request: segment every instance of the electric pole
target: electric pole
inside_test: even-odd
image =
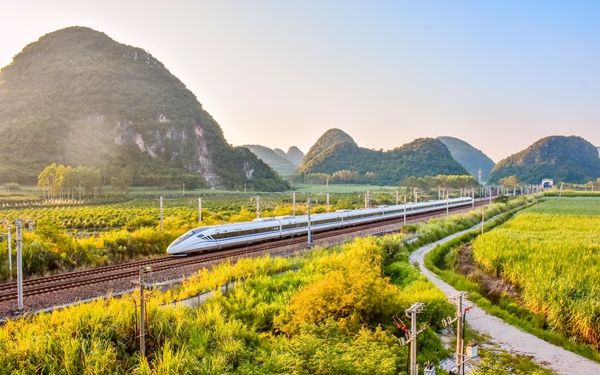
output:
[[[132,280],[132,284],[136,284],[139,285],[140,313],[140,333],[139,337],[140,343],[140,355],[145,357],[146,345],[145,346],[146,326],[146,301],[145,290],[154,288],[159,286],[168,285],[168,282],[156,283],[146,283],[144,280],[144,271],[148,272],[152,271],[151,267],[141,268],[140,267],[139,272],[138,280]]]
[[[202,220],[202,199],[200,198],[198,198],[198,222],[200,223]]]
[[[457,310],[454,318],[448,317],[442,320],[443,327],[446,327],[457,321],[457,338],[456,361],[456,365],[457,375],[464,375],[464,364],[474,357],[467,357],[464,353],[464,334],[465,314],[473,307],[467,307],[463,313],[463,298],[467,298],[468,292],[459,292],[449,298],[456,306]]]
[[[404,220],[403,224],[405,227],[406,223],[406,215],[407,211],[406,213],[407,207],[407,197],[408,196],[404,195],[404,215],[403,222]]]
[[[422,325],[421,329],[417,331],[417,314],[423,312],[424,304],[420,302],[416,302],[409,308],[405,310],[406,316],[411,318],[411,329],[407,330],[403,323],[400,325],[398,321],[394,320],[398,328],[402,329],[405,333],[406,339],[402,338],[399,339],[401,345],[403,346],[409,343],[411,344],[410,351],[410,375],[418,375],[417,352],[417,336],[426,329],[426,324]]]
[[[160,196],[159,203],[160,210],[159,219],[160,217],[159,223],[160,223],[159,225],[161,232],[164,228],[164,223],[163,218],[164,220],[163,203],[163,198],[164,197]]]
[[[260,218],[260,197],[258,196],[256,196],[256,217],[259,218]]]
[[[311,246],[313,242],[312,240],[311,225],[311,212],[310,198],[308,198],[307,203],[308,210],[307,223],[307,242],[308,246]]]
[[[11,228],[12,230],[12,225],[8,225],[7,227],[8,231],[7,235],[8,239],[8,249],[9,269],[9,274],[10,280],[11,282],[13,277],[12,274],[12,242],[11,244],[12,239]]]
[[[22,225],[21,220],[19,217],[16,221],[16,232],[17,238],[16,242],[17,248],[17,278],[18,300],[18,311],[23,311],[23,275],[22,252]]]

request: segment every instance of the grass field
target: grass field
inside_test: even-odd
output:
[[[597,232],[600,225],[600,198],[552,198],[521,213],[515,218],[500,227],[477,238],[473,244],[473,257],[477,264],[489,274],[500,277],[518,288],[523,305],[531,311],[544,317],[550,329],[560,332],[578,342],[583,342],[600,345],[600,282],[598,278],[600,271],[600,237]]]
[[[600,197],[570,197],[568,198],[548,197],[538,204],[526,210],[522,211],[522,213],[530,213],[558,215],[574,215],[595,216],[600,215]]]

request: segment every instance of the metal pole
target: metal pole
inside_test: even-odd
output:
[[[482,234],[484,234],[484,229],[485,213],[485,209],[486,208],[482,207],[482,225],[481,223],[482,230]]]
[[[160,224],[159,224],[161,232],[164,228],[164,223],[163,202],[163,197],[161,196],[159,200],[160,214]]]
[[[417,329],[416,320],[417,320],[416,311],[411,311],[411,334],[415,335],[411,343],[411,375],[418,375],[417,358],[417,346],[416,333]]]
[[[408,341],[411,345],[410,366],[410,375],[418,375],[417,352],[417,337],[420,333],[424,331],[426,327],[424,324],[420,331],[417,331],[416,319],[417,321],[417,314],[423,311],[424,304],[420,302],[416,302],[409,308],[405,310],[406,316],[410,316],[411,320],[411,327],[410,331],[408,335]]]
[[[12,236],[11,232],[12,226],[10,225],[6,228],[8,228],[8,249],[9,269],[9,275],[11,282],[13,277],[12,274]]]
[[[367,189],[367,192],[365,196],[365,209],[369,208],[369,203],[370,199],[369,195],[369,191]]]
[[[417,203],[418,199],[417,194],[417,190],[418,189],[414,188],[414,203]]]
[[[292,195],[293,203],[293,216],[296,216],[296,195],[295,191]]]
[[[17,277],[18,299],[18,310],[21,311],[23,310],[23,276],[22,253],[22,229],[21,220],[20,218],[16,220],[17,249]]]
[[[400,204],[399,203],[399,193],[397,189],[396,194],[396,205]]]
[[[198,198],[198,222],[200,223],[202,220],[202,202],[201,198]]]
[[[144,285],[144,269],[140,267],[139,272],[139,282],[140,304],[140,355],[145,358],[145,308]]]
[[[330,202],[329,197],[330,199],[329,193],[327,193],[327,196],[326,201],[327,199],[326,205],[327,207],[326,212],[329,213],[330,211]]]
[[[311,245],[312,243],[311,224],[311,218],[310,213],[311,209],[310,202],[310,197],[307,201],[308,211],[308,215],[307,234],[307,241],[308,245]]]
[[[259,218],[260,218],[260,197],[258,196],[256,196],[256,217]]]
[[[448,217],[449,213],[449,193],[450,192],[446,191],[446,214]]]
[[[460,294],[457,299],[457,353],[456,357],[457,371],[458,375],[463,375],[462,367],[461,364],[463,360],[463,349],[462,324],[463,326],[462,317],[462,302],[463,294]]]
[[[404,199],[404,218],[403,222],[404,221],[403,225],[406,225],[406,213],[407,205],[406,207],[407,203],[407,197],[405,194]]]

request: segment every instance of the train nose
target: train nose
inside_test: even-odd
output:
[[[166,252],[168,253],[166,254],[177,254],[181,252],[181,245],[179,244],[171,243],[167,248]]]

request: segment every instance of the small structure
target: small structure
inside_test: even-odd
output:
[[[553,188],[554,184],[553,179],[543,179],[541,185],[543,190],[544,189],[549,189]]]
[[[435,366],[429,362],[425,364],[424,371],[424,375],[436,375]]]
[[[466,349],[468,358],[473,358],[478,356],[478,344],[475,342],[470,342]]]

